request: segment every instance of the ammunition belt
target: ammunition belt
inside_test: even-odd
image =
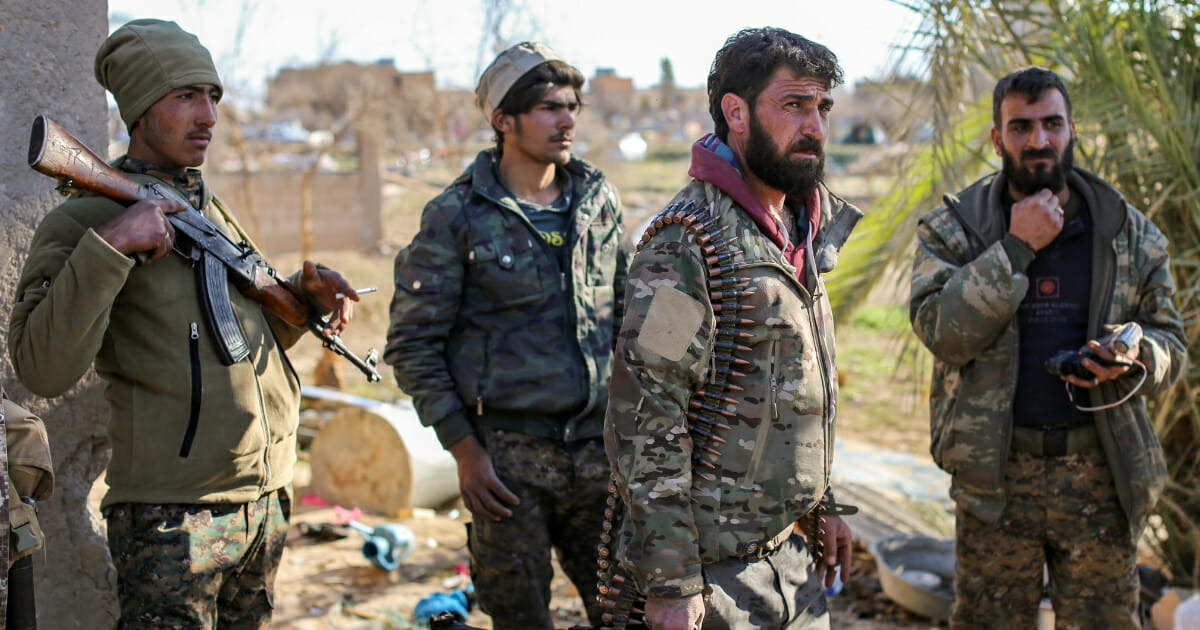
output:
[[[731,275],[745,267],[745,263],[735,262],[743,251],[735,245],[737,236],[722,237],[728,226],[721,225],[714,206],[700,207],[696,201],[677,202],[670,204],[653,219],[636,246],[637,252],[667,225],[683,224],[700,247],[708,268],[708,284],[711,304],[716,315],[713,368],[706,383],[691,397],[686,415],[688,428],[693,441],[693,476],[714,482],[721,457],[719,446],[727,442],[721,434],[731,429],[722,419],[735,416],[725,408],[738,402],[728,395],[745,390],[732,381],[746,376],[737,368],[751,364],[737,355],[751,350],[740,343],[752,335],[740,328],[754,322],[737,316],[740,312],[753,307],[741,301],[754,293],[746,288],[751,278]],[[619,504],[615,482],[610,485],[601,543],[598,548],[598,602],[606,610],[600,630],[647,627],[644,620],[645,598],[637,590],[633,580],[622,571],[615,560],[614,515]]]

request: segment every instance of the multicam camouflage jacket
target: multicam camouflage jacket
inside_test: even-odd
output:
[[[425,206],[418,235],[395,256],[395,291],[384,359],[393,366],[398,385],[411,395],[422,422],[434,428],[442,444],[447,447],[473,432],[473,423],[568,441],[600,437],[606,407],[614,336],[620,326],[629,249],[622,239],[621,208],[616,192],[598,169],[577,158],[565,165],[572,187],[569,271],[564,271],[493,169],[495,150],[487,150],[449,187]]]
[[[623,573],[629,574],[645,596],[685,598],[704,589],[701,566],[732,557],[752,557],[820,502],[828,486],[833,449],[837,391],[832,315],[820,273],[833,258],[861,212],[823,190],[812,198],[820,202],[819,230],[806,251],[807,283],[797,280],[797,271],[746,210],[714,184],[695,179],[679,193],[651,228],[655,231],[631,262],[625,322],[620,334],[605,432],[606,447],[626,511],[616,554]]]
[[[910,317],[914,331],[935,358],[931,390],[931,452],[936,463],[952,475],[951,493],[957,503],[984,521],[997,522],[1005,507],[1004,466],[1011,443],[1012,405],[1018,374],[1018,330],[1016,313],[1030,283],[1027,275],[1013,268],[1001,242],[1007,228],[1000,195],[1006,186],[1003,174],[993,174],[980,180],[920,219],[910,298]],[[1181,319],[1171,300],[1176,288],[1169,271],[1166,237],[1141,213],[1126,203],[1121,194],[1092,174],[1078,168],[1067,178],[1072,190],[1080,192],[1093,216],[1094,236],[1088,338],[1098,338],[1102,325],[1137,321],[1145,331],[1139,355],[1149,374],[1137,395],[1151,395],[1168,387],[1183,373],[1186,363],[1186,341]],[[1136,537],[1162,491],[1166,470],[1161,446],[1148,420],[1144,398],[1136,397],[1123,404],[1095,413],[1095,421],[1116,482],[1119,498]],[[1136,368],[1124,377],[1089,390],[1091,407],[1119,401],[1139,380]]]

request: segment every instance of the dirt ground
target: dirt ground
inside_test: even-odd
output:
[[[372,528],[386,522],[398,523],[413,531],[415,543],[413,549],[396,570],[388,572],[372,564],[362,553],[363,536],[346,528],[328,528],[342,517],[334,507],[305,505],[304,497],[308,496],[307,467],[300,465],[296,481],[297,503],[287,546],[276,582],[276,610],[273,627],[294,630],[372,630],[426,628],[412,620],[412,611],[421,599],[435,592],[448,592],[467,584],[462,573],[468,560],[464,527],[466,512],[459,504],[438,510],[418,510],[407,518],[388,520],[365,514],[358,521]],[[856,544],[853,572],[842,593],[831,598],[834,628],[866,630],[904,630],[945,627],[901,609],[881,592],[873,559],[860,544]],[[551,608],[555,613],[559,629],[586,623],[582,603],[570,582],[559,573],[553,583]],[[491,629],[490,619],[475,608],[466,622],[474,626]],[[312,531],[323,530],[329,535],[349,534],[342,538],[328,540]]]

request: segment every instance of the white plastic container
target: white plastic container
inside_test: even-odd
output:
[[[1173,630],[1200,630],[1200,593],[1196,593],[1181,602],[1175,610]]]

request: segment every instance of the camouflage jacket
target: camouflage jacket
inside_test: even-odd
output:
[[[1018,375],[1018,310],[1030,281],[1022,271],[1014,268],[1001,242],[1007,231],[1000,193],[1007,187],[1002,173],[980,180],[920,219],[910,298],[910,316],[914,331],[935,358],[931,389],[931,452],[936,463],[952,475],[951,493],[957,503],[984,521],[997,522],[1005,507],[1004,468],[1011,442],[1012,406]],[[1089,338],[1099,337],[1102,325],[1136,321],[1145,329],[1139,357],[1150,373],[1138,394],[1150,395],[1169,387],[1186,369],[1186,341],[1181,319],[1172,302],[1175,286],[1169,270],[1166,237],[1141,213],[1126,203],[1121,194],[1092,174],[1077,168],[1067,179],[1073,191],[1081,192],[1094,220],[1093,267],[1088,329]],[[1136,535],[1164,487],[1166,469],[1161,446],[1148,420],[1144,398],[1136,397],[1126,403],[1094,414],[1123,508]],[[1137,384],[1139,371],[1133,368],[1125,377],[1089,390],[1090,407],[1115,402]]]
[[[629,249],[622,239],[621,208],[616,192],[597,168],[577,158],[564,165],[572,181],[569,273],[564,271],[507,189],[497,180],[493,166],[495,150],[485,150],[455,182],[425,206],[418,235],[395,256],[395,291],[384,359],[393,366],[397,384],[411,396],[422,422],[434,428],[443,446],[450,446],[473,431],[472,422],[567,441],[599,437],[607,404],[614,335],[620,326]]]
[[[229,290],[231,305],[250,349],[250,357],[225,366],[207,326],[192,261],[174,253],[148,265],[139,265],[107,243],[95,230],[126,209],[120,204],[99,196],[83,195],[69,199],[46,215],[34,234],[17,289],[8,336],[8,350],[18,377],[33,392],[46,397],[61,396],[92,366],[106,382],[105,395],[112,411],[107,428],[113,451],[107,470],[108,491],[102,503],[245,503],[292,482],[301,382],[283,351],[307,332],[285,323],[236,290]],[[199,180],[199,171],[191,169],[188,181],[160,171],[129,172],[131,178],[148,183],[160,179],[185,195],[201,193],[205,217],[237,239],[244,236]],[[126,161],[121,169],[138,168]]]
[[[827,489],[832,460],[837,391],[832,315],[819,272],[829,271],[816,261],[830,261],[850,229],[830,230],[834,217],[857,219],[862,213],[821,189],[818,233],[805,251],[808,282],[801,282],[777,242],[768,237],[748,211],[716,185],[696,179],[674,197],[631,263],[624,324],[619,337],[604,441],[626,511],[616,557],[646,596],[685,598],[704,588],[701,566],[728,558],[750,556],[816,505]],[[690,217],[671,220],[674,211]]]

